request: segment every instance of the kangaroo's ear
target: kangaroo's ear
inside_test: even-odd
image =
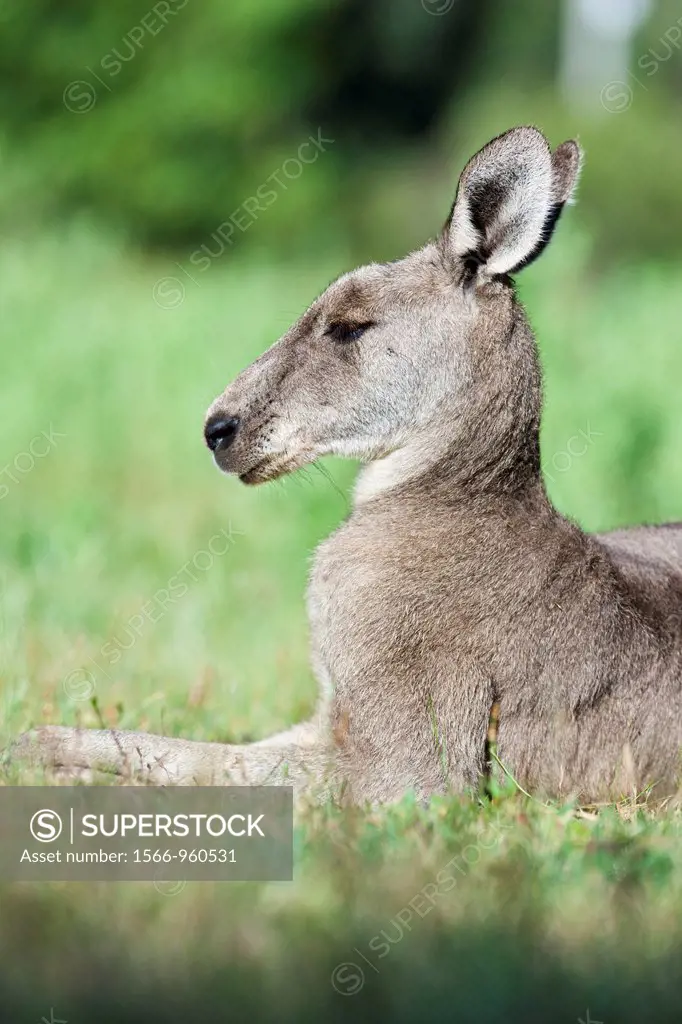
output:
[[[444,253],[465,263],[482,279],[515,272],[532,262],[542,251],[549,241],[564,204],[569,200],[577,179],[581,158],[580,149],[575,141],[564,142],[552,154],[544,136],[534,127],[518,127],[492,140],[471,159],[461,175],[454,204],[439,241]]]

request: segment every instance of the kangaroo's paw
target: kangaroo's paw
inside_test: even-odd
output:
[[[114,730],[87,730],[58,726],[42,726],[22,735],[9,750],[9,762],[46,770],[52,778],[60,781],[67,780],[95,781],[99,778],[116,776],[126,780],[139,780],[158,785],[189,784],[198,781],[197,773],[202,774],[205,758],[196,757],[202,748],[219,745],[200,744],[142,733],[122,732]]]
[[[280,736],[280,742],[237,746],[164,737],[151,734],[112,730],[83,730],[59,726],[44,726],[23,734],[9,750],[9,761],[44,770],[52,777],[63,779],[70,777],[83,780],[106,776],[158,785],[291,785],[298,793],[317,785],[327,776],[328,752],[326,746],[314,743],[311,735],[291,731]],[[307,743],[291,742],[294,735]]]

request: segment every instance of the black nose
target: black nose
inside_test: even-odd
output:
[[[231,445],[235,438],[239,428],[240,421],[237,417],[214,416],[206,423],[204,431],[205,441],[210,450],[214,452],[219,449],[226,449]]]

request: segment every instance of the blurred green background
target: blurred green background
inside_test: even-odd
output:
[[[354,466],[337,462],[270,487],[251,491],[219,475],[201,441],[204,410],[237,372],[280,335],[331,279],[358,262],[396,258],[439,230],[465,160],[492,136],[517,123],[538,123],[554,144],[577,135],[587,154],[577,204],[564,215],[551,248],[518,282],[540,343],[547,384],[542,456],[550,493],[561,510],[591,529],[682,517],[680,380],[682,376],[682,7],[668,0],[516,0],[165,0],[160,1],[3,0],[0,4],[0,403],[0,665],[4,742],[34,723],[114,725],[203,739],[243,741],[286,726],[312,711],[316,688],[308,667],[303,593],[311,551],[348,511]],[[370,935],[402,905],[397,882],[383,888],[384,861],[406,831],[412,838],[402,857],[413,866],[435,835],[444,857],[471,823],[456,806],[427,818],[375,816],[366,846],[344,839],[342,862],[310,859],[282,908],[273,886],[184,892],[172,912],[220,942],[237,943],[255,972],[283,927],[300,959],[309,956],[309,931],[332,963],[342,959],[354,932]],[[51,1006],[48,981],[60,975],[75,1001],[80,969],[76,947],[58,963],[62,922],[87,914],[76,935],[106,934],[113,916],[121,945],[142,923],[163,949],[170,910],[156,892],[119,901],[83,886],[4,894],[3,944],[23,921],[13,957],[29,956],[51,905],[50,970],[34,989],[36,1019]],[[589,838],[574,877],[602,890],[604,902],[578,925],[570,903],[556,896],[564,880],[557,868],[539,898],[534,882],[546,847],[555,866],[564,847],[545,843],[546,820],[525,819],[531,840],[517,837],[519,903],[509,918],[480,915],[476,942],[499,929],[513,948],[536,899],[546,900],[531,941],[571,945],[589,922],[598,932],[613,898],[621,913],[623,873],[602,873]],[[152,622],[143,610],[181,572],[186,586]],[[473,990],[456,1019],[489,1020]],[[513,957],[499,976],[498,1006],[515,987]],[[324,976],[322,994],[318,1020],[341,1012]],[[471,925],[476,888],[448,914]],[[621,994],[618,1020],[641,1020],[641,1005]],[[222,530],[232,531],[228,552],[211,557],[208,543]],[[460,962],[459,984],[481,968],[483,953]],[[325,924],[332,886],[341,942]],[[414,992],[429,989],[429,966],[421,961]],[[455,948],[468,925],[443,925]],[[407,1003],[391,1000],[392,1012],[409,1020]],[[551,1019],[532,1015],[523,998],[518,1020]],[[616,998],[615,966],[603,989]],[[301,848],[322,841],[319,823]]]

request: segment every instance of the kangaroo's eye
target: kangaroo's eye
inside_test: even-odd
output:
[[[358,340],[366,331],[375,325],[371,322],[360,324],[352,324],[337,322],[333,322],[327,327],[326,334],[335,341],[341,343],[349,343]]]

